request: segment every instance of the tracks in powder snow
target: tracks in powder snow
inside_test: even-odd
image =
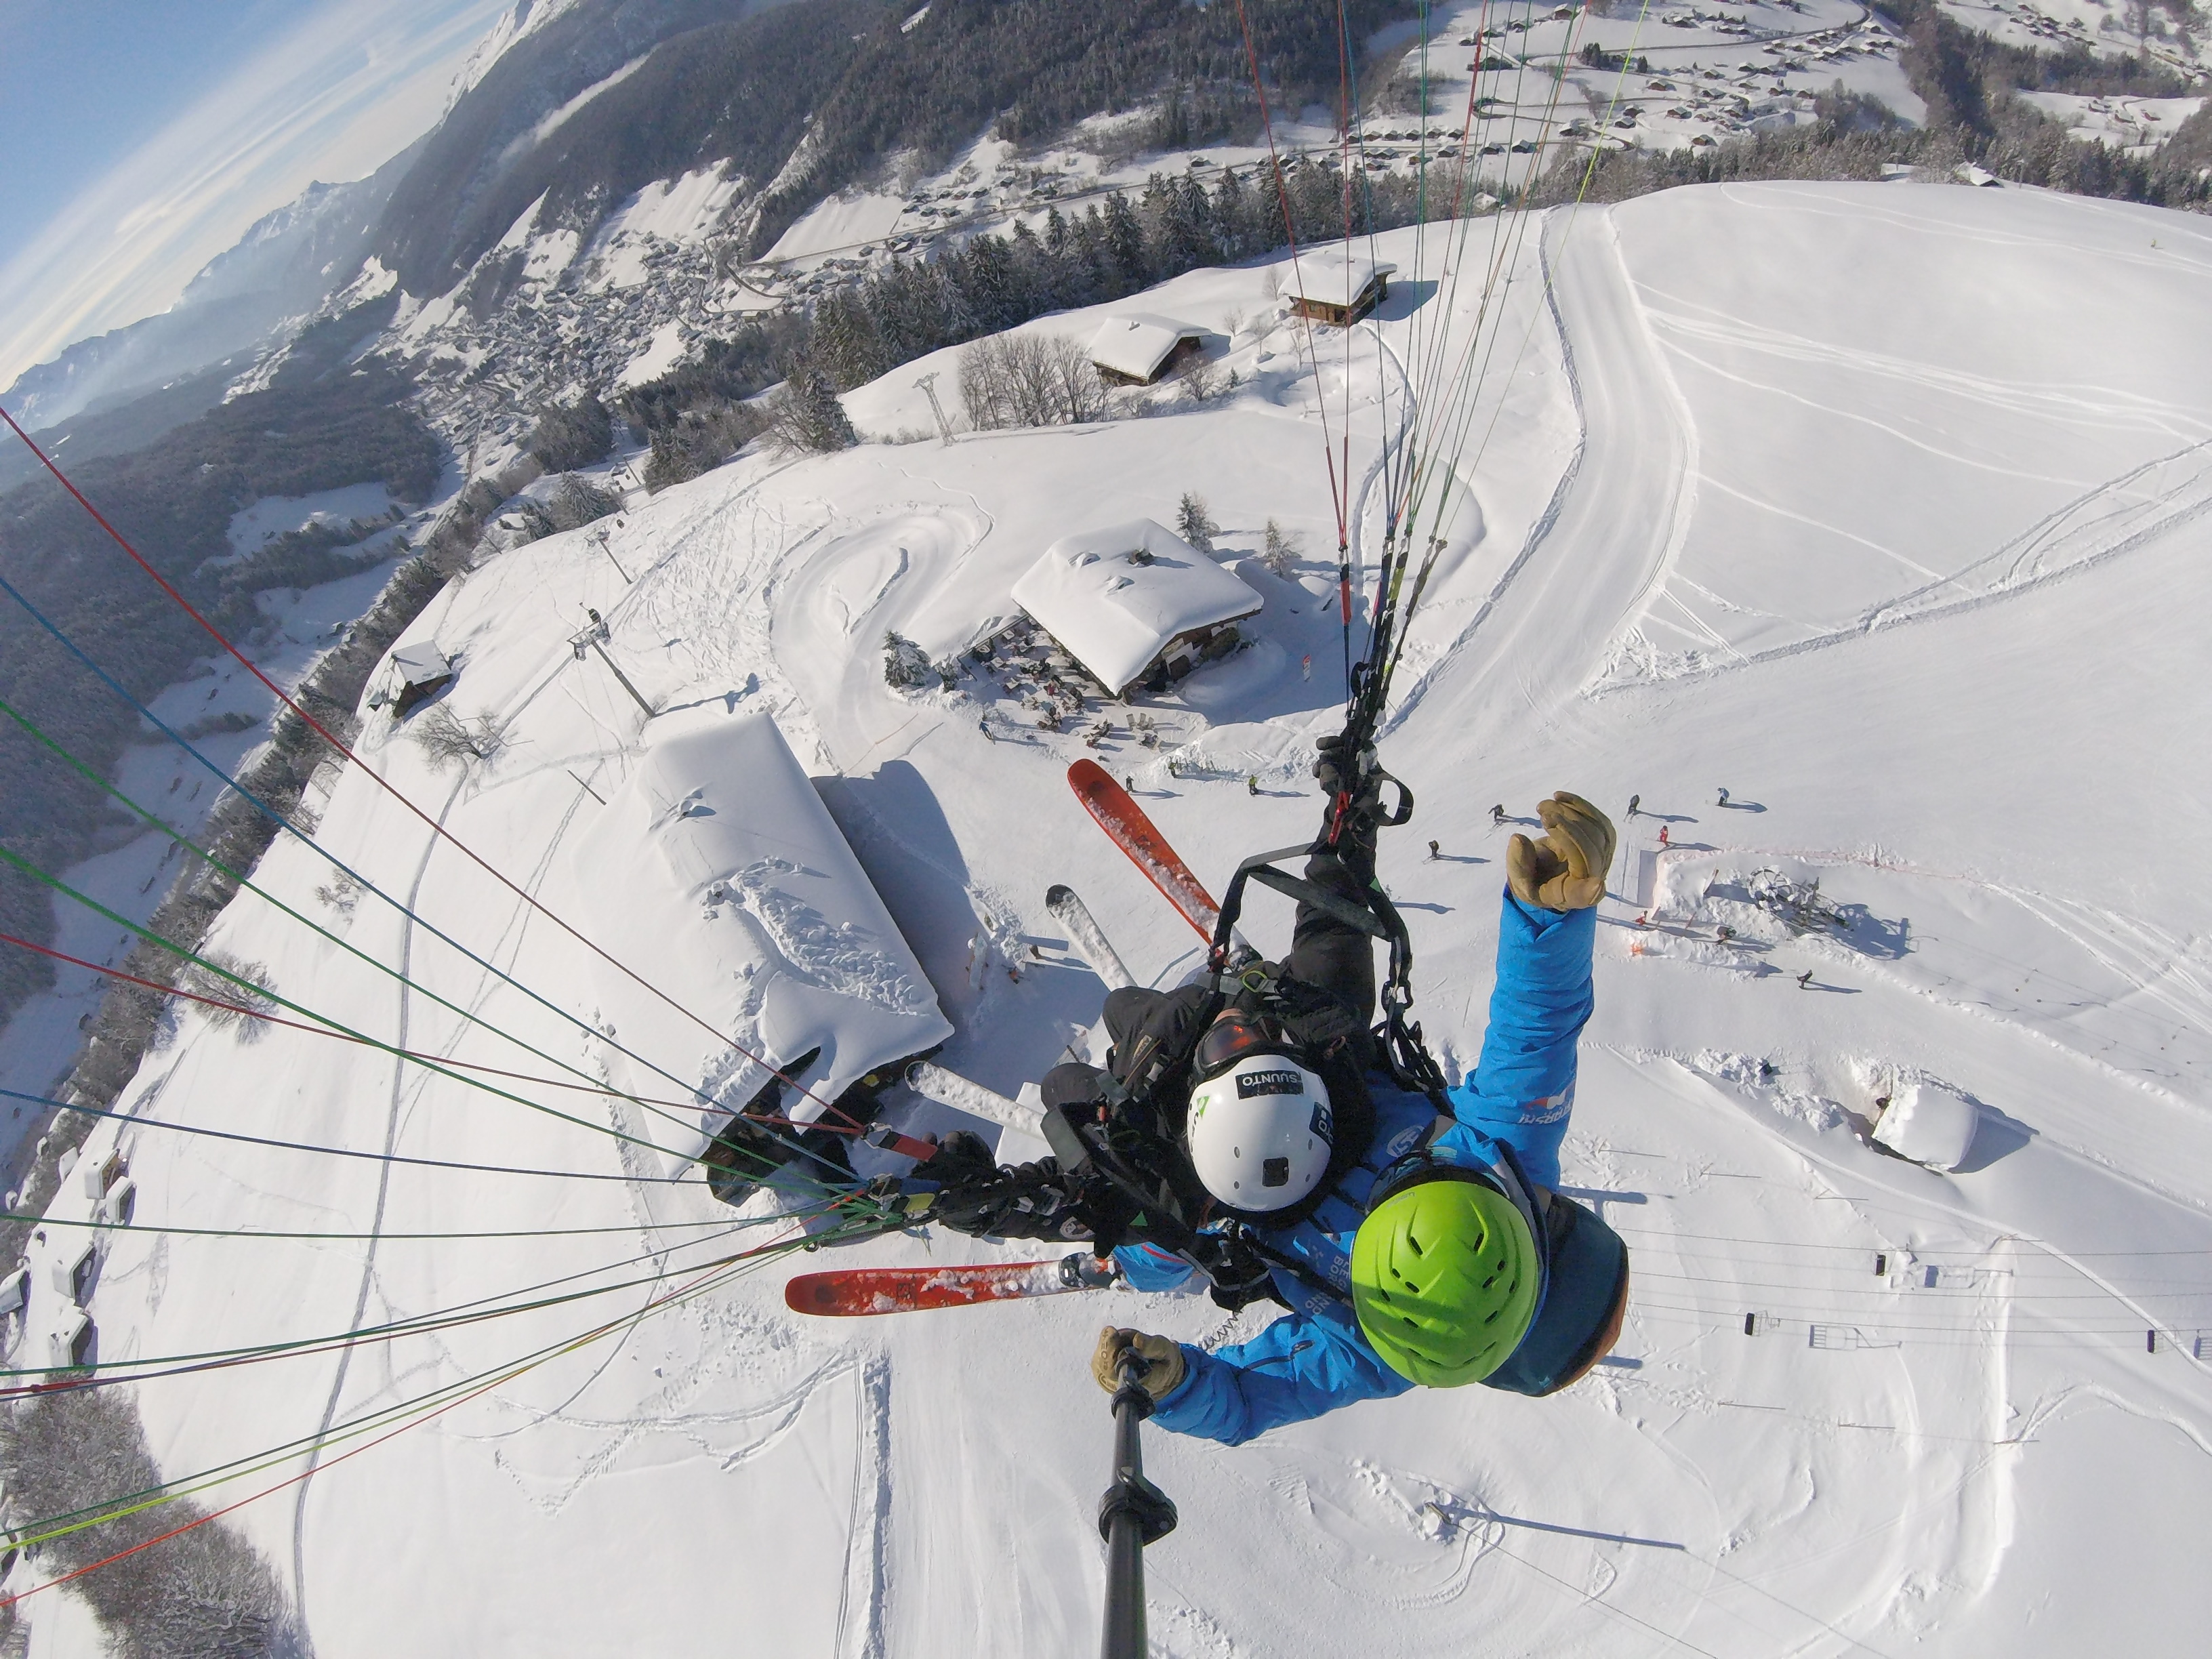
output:
[[[360,1329],[374,1280],[377,1250],[387,1203],[394,1149],[410,1062],[394,1058],[382,1150],[386,1161],[379,1165],[377,1195],[356,1301],[347,1328]],[[341,1350],[328,1398],[295,1494],[292,1532],[294,1606],[305,1617],[304,1522],[307,1503],[325,1441],[335,1422],[355,1346],[349,1341]],[[411,970],[416,909],[441,836],[433,834],[422,850],[401,920],[397,1014],[393,1047],[399,1051],[408,1049],[410,1009],[409,976]],[[441,831],[468,781],[465,769],[441,808],[436,824]]]

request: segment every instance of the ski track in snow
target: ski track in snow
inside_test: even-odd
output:
[[[307,1605],[304,1538],[307,1498],[313,1488],[313,1474],[337,1415],[356,1346],[350,1340],[340,1351],[322,1418],[307,1455],[307,1475],[297,1485],[292,1525],[293,1605],[304,1619]],[[380,1164],[369,1238],[363,1251],[359,1288],[347,1330],[362,1327],[374,1282],[377,1245],[381,1235],[392,1164]],[[387,1160],[395,1151],[404,1095],[410,1073],[407,1062],[394,1057],[382,1152]],[[434,830],[425,842],[406,903],[407,911],[414,911],[440,839]],[[398,984],[392,1048],[408,1049],[410,1009],[409,986]],[[402,915],[398,968],[400,975],[407,976],[413,957],[414,921],[412,915]],[[456,781],[435,821],[441,829],[468,780],[465,772]]]

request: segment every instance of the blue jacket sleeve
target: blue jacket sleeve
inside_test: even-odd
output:
[[[1503,897],[1496,974],[1488,1022],[1477,1071],[1449,1095],[1458,1121],[1511,1147],[1532,1180],[1553,1187],[1559,1182],[1559,1152],[1572,1106],[1577,1067],[1577,1042],[1593,1010],[1592,964],[1596,919],[1595,908],[1563,914],[1523,905],[1508,892]]]
[[[1285,1314],[1250,1341],[1210,1355],[1187,1344],[1182,1347],[1188,1370],[1184,1382],[1157,1410],[1152,1421],[1172,1431],[1235,1446],[1285,1424],[1304,1421],[1358,1401],[1397,1396],[1416,1386],[1386,1366],[1359,1334],[1348,1310],[1330,1307],[1313,1314]]]

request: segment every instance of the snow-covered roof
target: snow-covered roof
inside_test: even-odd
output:
[[[1263,599],[1240,580],[1153,520],[1140,520],[1068,536],[1054,544],[1012,588],[1012,598],[1110,690],[1118,693],[1138,680],[1172,641],[1188,631],[1255,614]],[[1150,562],[1132,562],[1131,553],[1149,554]]]
[[[953,1034],[921,968],[772,719],[764,714],[724,720],[656,742],[579,842],[575,872],[590,903],[594,942],[679,1006],[603,961],[593,967],[600,1013],[630,1052],[652,1057],[714,1102],[694,1142],[662,1121],[649,1138],[686,1156],[696,1154],[730,1111],[743,1108],[769,1079],[764,1060],[786,1068],[815,1049],[819,1056],[795,1078],[816,1099],[787,1090],[781,1111],[810,1123],[849,1085],[875,1068],[927,1050]],[[635,1075],[629,1086],[665,1096],[667,1082]]]
[[[1127,313],[1109,318],[1091,342],[1089,354],[1097,367],[1140,382],[1150,382],[1182,342],[1203,338],[1203,329],[1149,313]]]
[[[423,684],[446,677],[453,672],[451,662],[434,642],[418,641],[398,647],[392,652],[390,659],[398,681],[403,684]]]
[[[1377,261],[1365,255],[1325,252],[1304,255],[1297,260],[1285,291],[1289,298],[1313,304],[1345,306],[1348,297],[1353,301],[1380,277],[1386,277],[1398,269],[1394,263]]]

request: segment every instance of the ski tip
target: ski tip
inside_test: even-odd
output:
[[[801,1274],[787,1282],[785,1291],[786,1304],[792,1311],[813,1315],[830,1315],[842,1311],[842,1295],[833,1276],[823,1274]]]
[[[1065,904],[1075,897],[1074,889],[1065,884],[1054,884],[1048,889],[1045,900],[1048,908],[1055,908]]]
[[[1071,764],[1066,775],[1070,785],[1080,793],[1104,787],[1118,792],[1119,787],[1099,763],[1086,757],[1076,761]]]

